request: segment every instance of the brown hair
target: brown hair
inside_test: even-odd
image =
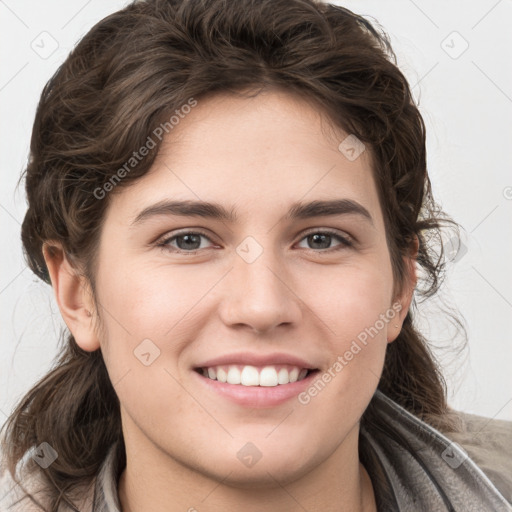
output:
[[[101,224],[111,196],[97,197],[108,181],[118,190],[144,175],[153,163],[161,141],[120,180],[112,181],[115,174],[170,116],[193,98],[198,101],[212,93],[231,93],[275,87],[317,102],[336,126],[358,137],[371,150],[373,171],[381,201],[396,290],[403,286],[406,274],[403,258],[410,250],[415,235],[420,240],[417,261],[424,271],[415,295],[425,298],[435,295],[442,280],[444,265],[441,231],[443,224],[459,227],[435,204],[426,167],[425,126],[406,80],[400,70],[386,34],[347,9],[314,0],[151,0],[135,2],[99,22],[86,34],[44,88],[35,116],[28,163],[25,173],[28,207],[22,228],[22,239],[28,264],[38,277],[51,283],[41,249],[45,242],[58,241],[94,287],[95,259]],[[69,333],[53,369],[26,394],[3,427],[3,443],[11,472],[28,449],[47,441],[58,453],[58,459],[42,473],[52,482],[51,506],[54,511],[64,501],[75,511],[70,498],[72,490],[92,480],[112,443],[122,440],[118,398],[109,379],[100,351],[84,352]],[[413,324],[413,303],[397,339],[387,348],[384,370],[377,388],[416,415],[443,430],[454,428],[447,404],[445,383],[426,341]],[[362,423],[371,421],[365,412]]]

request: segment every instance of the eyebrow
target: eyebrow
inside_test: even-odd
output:
[[[208,218],[234,223],[238,220],[234,206],[229,210],[217,203],[190,200],[176,201],[165,200],[145,208],[135,217],[132,226],[143,222],[155,216],[167,215]],[[335,199],[333,200],[317,200],[307,203],[297,202],[292,205],[288,212],[281,220],[294,219],[305,219],[323,216],[357,215],[374,226],[372,217],[368,210],[358,202],[348,199]]]

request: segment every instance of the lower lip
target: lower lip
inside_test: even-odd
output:
[[[259,386],[247,386],[224,383],[205,377],[194,370],[193,372],[196,376],[207,388],[239,405],[254,408],[271,408],[282,404],[295,397],[305,390],[312,382],[318,372],[316,371],[310,373],[302,380],[287,384],[279,385],[271,387]]]

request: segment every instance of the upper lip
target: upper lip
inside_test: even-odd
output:
[[[295,366],[311,370],[317,368],[303,359],[296,356],[284,353],[276,353],[264,355],[246,352],[240,352],[221,356],[202,362],[194,367],[199,368],[204,368],[227,365],[241,365],[262,366],[285,365]]]

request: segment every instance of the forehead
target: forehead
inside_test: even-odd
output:
[[[197,101],[197,105],[184,115],[165,137],[153,166],[146,175],[129,187],[121,189],[111,198],[113,209],[134,221],[135,212],[151,203],[172,199],[209,201],[224,205],[229,209],[236,207],[237,219],[242,219],[257,210],[260,217],[276,213],[283,214],[282,208],[298,201],[306,201],[347,198],[363,203],[375,219],[379,217],[379,203],[372,172],[370,152],[355,139],[335,126],[315,104],[296,95],[274,90],[251,97],[217,94]]]

